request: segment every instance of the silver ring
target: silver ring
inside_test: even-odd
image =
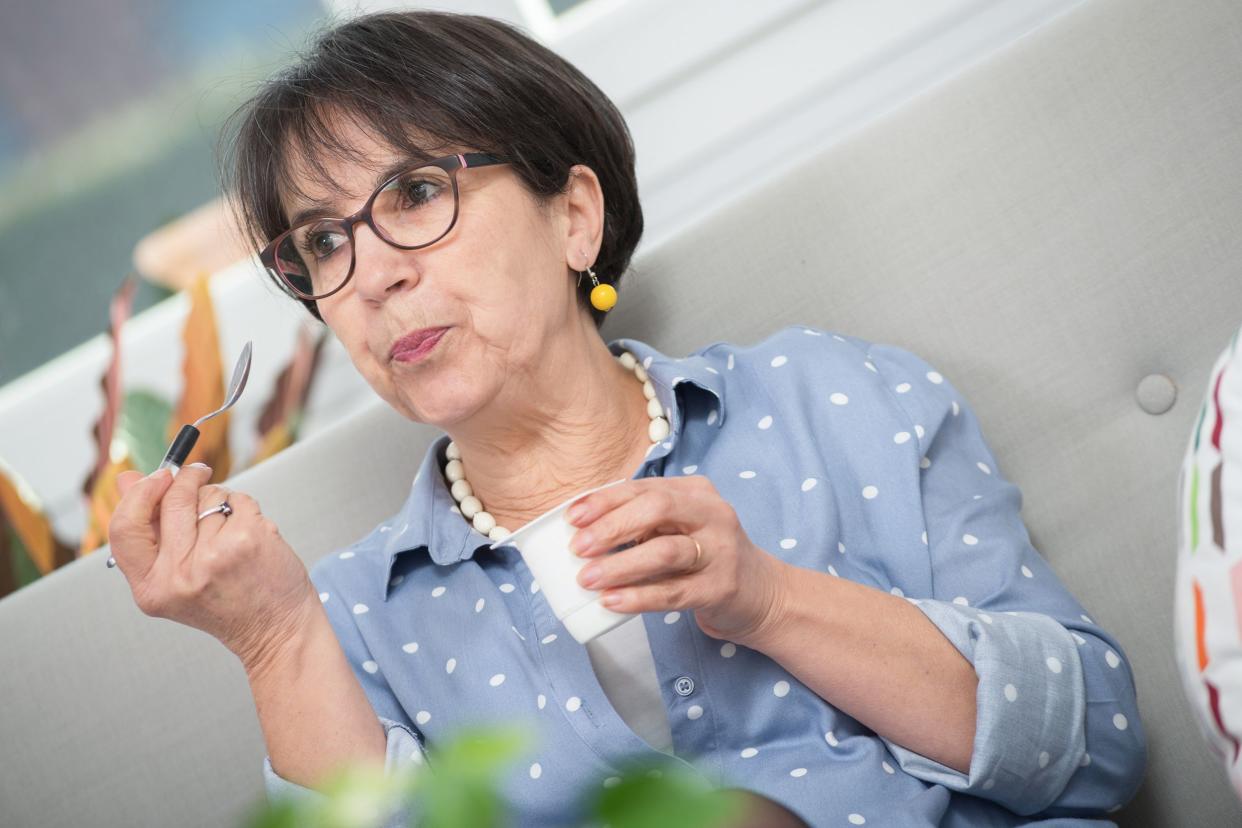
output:
[[[215,506],[199,514],[196,520],[200,520],[212,514],[219,513],[227,517],[233,513],[233,508],[226,500]],[[114,557],[110,555],[106,562],[107,568],[115,568],[117,564]]]
[[[204,511],[198,515],[197,520],[201,520],[208,516],[218,512],[227,517],[234,512],[231,506],[226,500],[216,506]]]

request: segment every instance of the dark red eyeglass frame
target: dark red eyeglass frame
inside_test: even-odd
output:
[[[436,243],[450,232],[455,225],[459,213],[460,197],[457,182],[457,172],[462,169],[512,163],[508,159],[487,153],[466,153],[447,156],[423,163],[413,164],[387,179],[376,188],[361,209],[346,217],[339,218],[327,216],[308,220],[288,229],[269,242],[259,254],[261,263],[279,278],[297,299],[315,301],[329,297],[344,288],[352,277],[356,261],[356,247],[353,229],[358,222],[365,222],[376,236],[396,248],[406,250],[420,249]],[[372,208],[377,196],[396,180],[414,170],[434,165],[448,173],[451,181],[454,203],[452,219],[442,233],[430,241],[415,245],[403,245],[392,239],[373,221]],[[317,295],[306,294],[297,288],[278,266],[276,253],[280,246],[294,231],[305,224],[324,221],[339,222],[344,226],[350,245],[351,259],[348,272],[341,284],[328,293]]]

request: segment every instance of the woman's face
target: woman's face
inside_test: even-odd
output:
[[[576,167],[570,190],[544,208],[536,203],[508,164],[458,170],[459,215],[449,234],[426,248],[404,251],[387,244],[362,222],[354,226],[355,262],[353,275],[343,289],[318,303],[319,311],[372,389],[407,418],[444,427],[469,417],[508,387],[511,395],[533,375],[553,344],[575,325],[593,326],[577,301],[569,264],[580,267],[595,259],[602,231],[603,200],[596,176],[586,167]],[[307,198],[291,196],[283,201],[287,218],[318,201],[339,216],[357,211],[379,183],[376,173],[401,160],[400,154],[351,125],[342,137],[372,163],[364,165],[342,160],[324,164],[336,188],[300,176],[298,183]],[[392,358],[395,341],[419,329],[448,327],[432,351],[413,363]],[[470,147],[450,147],[443,155],[472,151]]]

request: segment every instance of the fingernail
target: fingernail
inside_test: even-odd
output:
[[[567,512],[567,518],[570,523],[577,523],[583,516],[586,513],[587,509],[584,503],[579,502],[571,506]]]
[[[188,465],[194,467],[201,468],[210,470],[210,467],[206,464],[202,462],[195,462]]]
[[[574,535],[571,541],[571,550],[575,553],[580,555],[590,547],[593,541],[593,538],[589,531],[581,530]]]
[[[587,566],[580,573],[580,582],[584,587],[589,588],[595,584],[599,580],[600,574],[598,567],[592,566]]]

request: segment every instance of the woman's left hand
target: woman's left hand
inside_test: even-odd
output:
[[[566,519],[579,528],[570,544],[573,551],[591,560],[578,575],[583,588],[603,590],[602,600],[608,608],[620,613],[693,609],[698,625],[709,636],[743,644],[776,624],[784,597],[786,564],[750,541],[735,512],[706,477],[697,475],[671,478],[655,477],[627,481],[580,498],[570,508]],[[611,554],[607,552],[632,540],[636,545]]]

